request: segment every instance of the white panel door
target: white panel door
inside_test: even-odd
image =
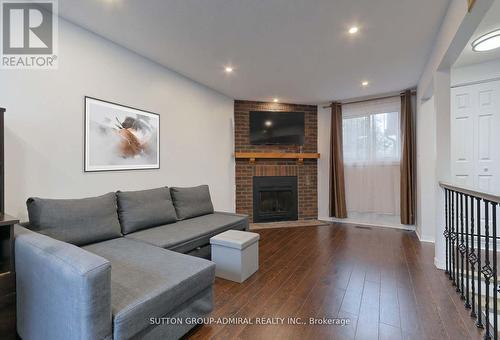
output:
[[[464,186],[473,186],[474,180],[474,125],[473,123],[476,103],[474,101],[475,97],[474,90],[469,87],[461,87],[457,88],[453,88],[451,92],[451,106],[452,110],[451,119],[451,150],[452,170],[453,180],[456,184]]]
[[[475,171],[474,186],[482,191],[496,193],[500,193],[499,171],[500,163],[500,82],[497,81],[475,85],[477,102],[476,131],[477,137],[475,147]]]
[[[452,173],[454,184],[463,185],[476,188],[477,190],[492,193],[500,194],[500,81],[495,81],[459,87],[451,89],[451,141]]]

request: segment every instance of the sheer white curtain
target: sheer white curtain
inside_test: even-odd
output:
[[[343,138],[345,177],[346,201],[348,213],[366,213],[390,215],[396,216],[400,214],[400,155],[401,149],[400,126],[400,97],[343,105]]]

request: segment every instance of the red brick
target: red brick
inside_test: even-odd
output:
[[[249,215],[251,221],[253,216],[253,206],[252,175],[296,175],[298,179],[298,199],[299,203],[298,216],[300,220],[317,219],[317,160],[304,160],[302,165],[293,160],[256,160],[255,164],[250,164],[248,160],[236,160],[236,212]],[[261,146],[251,145],[249,139],[249,111],[297,111],[305,113],[305,144],[302,148],[302,152],[308,152],[313,153],[317,152],[317,106],[282,103],[276,103],[245,101],[236,100],[234,106],[234,128],[235,152],[300,152],[301,148],[297,146],[277,146],[265,145]]]

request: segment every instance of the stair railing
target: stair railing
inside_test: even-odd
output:
[[[465,308],[470,310],[470,316],[475,319],[477,328],[484,328],[484,339],[498,339],[498,311],[497,300],[500,289],[498,285],[497,256],[497,243],[499,238],[497,234],[497,206],[500,202],[500,196],[486,193],[463,187],[459,187],[448,183],[440,182],[440,186],[444,189],[445,207],[445,222],[444,235],[446,242],[445,252],[446,260],[446,274],[462,300]]]

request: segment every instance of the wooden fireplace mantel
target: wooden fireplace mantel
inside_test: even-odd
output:
[[[299,163],[303,163],[304,159],[320,159],[320,153],[295,153],[273,152],[268,153],[264,152],[235,152],[235,159],[249,159],[250,163],[254,163],[256,159],[296,159]]]

